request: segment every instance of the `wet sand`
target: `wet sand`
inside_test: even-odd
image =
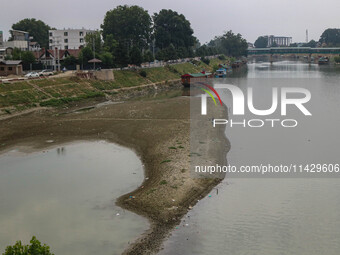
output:
[[[118,205],[148,218],[151,223],[151,229],[140,238],[131,244],[124,254],[150,254],[158,251],[164,239],[175,226],[180,223],[180,220],[197,201],[211,191],[213,187],[219,183],[221,179],[192,178],[189,170],[190,164],[190,101],[188,97],[130,101],[106,105],[86,111],[74,111],[80,107],[76,105],[67,109],[43,109],[23,115],[0,121],[0,152],[21,146],[29,146],[36,150],[46,148],[52,144],[47,142],[53,141],[53,145],[67,143],[80,140],[104,140],[122,145],[132,149],[140,156],[145,168],[145,180],[139,188],[132,192],[121,197],[117,201]],[[216,156],[216,146],[224,156],[229,148],[223,143],[213,144],[215,139],[208,139],[212,137],[225,139],[223,129],[215,129],[205,134],[210,148],[214,148],[211,153],[212,158]],[[225,114],[225,108],[210,107],[218,114]]]

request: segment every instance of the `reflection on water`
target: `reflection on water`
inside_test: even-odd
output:
[[[300,255],[324,254],[333,255],[339,254],[340,246],[340,179],[284,178],[269,179],[257,178],[231,178],[227,178],[217,187],[220,193],[213,192],[194,207],[183,220],[180,226],[174,230],[171,237],[166,241],[164,250],[159,254],[233,254],[250,254],[273,255],[279,254]],[[317,162],[339,163],[339,156],[340,102],[339,68],[318,66],[305,63],[284,61],[271,64],[265,62],[248,64],[248,74],[236,76],[232,79],[216,81],[223,83],[231,83],[245,90],[250,86],[259,94],[255,95],[254,102],[258,109],[269,109],[271,101],[265,100],[273,87],[305,87],[311,91],[312,99],[308,106],[313,115],[311,118],[301,116],[301,112],[290,109],[288,118],[296,118],[300,125],[294,129],[275,128],[251,129],[238,128],[225,130],[231,144],[231,149],[228,155],[228,162],[233,165],[251,165],[266,162],[274,163]],[[222,92],[221,96],[227,105],[231,105],[231,98]],[[246,117],[255,117],[247,112]]]
[[[8,244],[14,244],[16,240],[21,240],[27,243],[34,234],[39,240],[49,245],[53,253],[67,255],[82,254],[119,254],[127,247],[128,243],[136,238],[148,228],[147,220],[115,205],[115,199],[121,195],[131,191],[141,184],[143,177],[142,165],[138,157],[130,150],[104,142],[82,142],[29,154],[25,154],[14,151],[4,154],[0,158],[0,254]]]

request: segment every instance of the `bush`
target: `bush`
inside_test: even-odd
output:
[[[22,241],[17,241],[15,245],[11,246],[7,246],[7,247],[4,254],[2,255],[29,255],[27,254],[34,255],[53,255],[50,251],[50,247],[45,244],[42,245],[40,241],[35,238],[37,237],[33,236],[30,242],[30,245],[24,245],[20,242]]]
[[[211,64],[210,63],[210,60],[207,58],[201,58],[201,61],[207,65]]]
[[[139,75],[143,77],[147,77],[147,74],[145,70],[141,70],[139,73]]]
[[[334,56],[334,60],[336,63],[340,63],[340,56],[336,56],[335,58]]]
[[[44,107],[47,106],[54,106],[54,107],[63,105],[69,103],[79,101],[83,99],[87,99],[92,98],[101,97],[105,96],[104,93],[100,92],[88,92],[87,94],[81,95],[77,97],[65,97],[56,99],[54,98],[40,103],[40,106]]]
[[[218,58],[218,59],[224,61],[222,60],[226,60],[226,57],[224,55],[220,55]]]

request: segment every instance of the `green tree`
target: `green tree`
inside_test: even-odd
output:
[[[129,53],[125,44],[123,43],[118,43],[117,47],[116,47],[114,52],[115,60],[115,64],[119,66],[119,67],[123,67],[129,64]]]
[[[103,52],[99,57],[102,62],[102,65],[105,67],[109,68],[113,67],[113,55],[109,52]]]
[[[87,33],[85,37],[86,46],[92,50],[95,49],[95,52],[99,54],[103,49],[103,43],[101,35],[102,34],[98,31],[96,31],[92,33]]]
[[[12,29],[15,30],[19,30],[24,31],[29,33],[29,35],[33,37],[33,40],[39,43],[41,47],[49,48],[48,47],[48,42],[49,36],[48,31],[52,28],[43,22],[44,21],[34,19],[34,18],[30,19],[26,18],[12,25]]]
[[[91,49],[88,47],[84,47],[81,51],[79,55],[79,63],[83,65],[81,66],[87,65],[89,60],[93,59],[93,53],[92,49]]]
[[[118,45],[118,43],[114,38],[112,34],[110,34],[106,36],[106,40],[105,40],[103,45],[104,51],[105,51],[109,52],[113,54],[116,49]]]
[[[53,255],[50,251],[50,247],[45,244],[42,245],[40,241],[35,238],[37,237],[33,236],[30,242],[30,245],[24,245],[20,242],[22,241],[17,241],[15,245],[11,246],[7,246],[7,247],[4,254],[3,252],[3,255]]]
[[[154,60],[154,58],[152,52],[149,50],[148,50],[144,53],[143,58],[143,62],[153,62]]]
[[[255,47],[258,48],[266,48],[268,44],[268,37],[266,36],[261,36],[259,37],[258,37],[254,44]]]
[[[183,15],[171,10],[167,10],[163,9],[159,13],[155,13],[153,17],[154,23],[154,30],[156,45],[157,48],[164,49],[170,47],[171,44],[177,49],[182,48],[178,54],[182,57],[186,57],[187,53],[188,55],[187,49],[194,46],[197,39],[193,35],[193,30],[189,21]]]
[[[309,47],[313,48],[317,47],[317,42],[314,40],[312,40],[307,43],[302,46],[304,47]]]
[[[216,37],[213,41],[209,43],[210,46],[216,48],[217,53],[235,57],[238,57],[247,55],[247,51],[248,45],[247,41],[239,34],[235,34],[231,31],[227,31],[223,36]]]
[[[17,48],[15,48],[12,53],[12,57],[11,55],[10,59],[15,60],[22,60],[23,64],[30,64],[35,63],[36,60],[34,54],[32,52],[28,51],[23,51]]]
[[[178,59],[178,55],[176,50],[174,46],[174,45],[171,44],[170,46],[157,52],[156,57],[159,60],[163,60],[165,61]]]
[[[336,46],[340,45],[340,29],[334,29],[328,28],[330,29],[326,29],[322,34],[319,41],[321,43],[325,43],[329,46]]]
[[[78,64],[78,61],[74,56],[70,55],[71,56],[67,56],[63,61],[63,66],[70,66]]]
[[[104,19],[103,23],[101,26],[103,32],[103,36],[105,43],[109,35],[112,35],[117,42],[121,44],[120,47],[124,45],[129,48],[126,50],[129,51],[134,46],[135,46],[141,49],[146,47],[150,41],[150,38],[152,30],[152,21],[150,16],[147,11],[142,8],[138,6],[130,6],[126,5],[122,6],[120,5],[114,9],[107,12]]]
[[[135,65],[140,66],[140,65],[143,61],[143,57],[141,52],[139,48],[135,46],[131,49],[130,56],[130,63]]]

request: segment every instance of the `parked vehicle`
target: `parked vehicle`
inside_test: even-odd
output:
[[[39,77],[39,74],[36,72],[30,72],[26,74],[25,77],[30,78],[35,78]]]
[[[39,71],[39,76],[50,76],[54,74],[53,71],[54,70],[50,70],[47,69],[43,70],[40,72]]]

